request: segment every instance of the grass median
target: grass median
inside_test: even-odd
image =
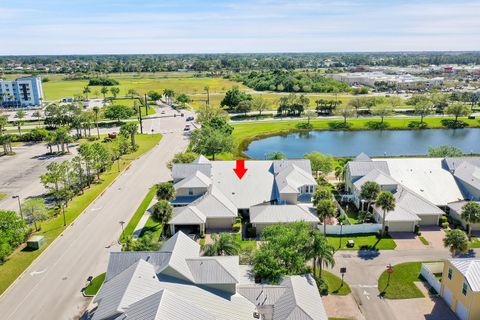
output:
[[[136,158],[153,148],[161,139],[161,134],[155,135],[136,135],[136,141],[139,146],[138,150],[131,154],[127,155],[128,159],[120,160],[120,172],[118,169],[117,163],[113,164],[110,169],[101,175],[100,181],[94,184],[82,194],[72,199],[65,211],[67,226],[71,223],[122,173],[131,163]],[[34,233],[34,235],[41,235],[45,237],[46,243],[38,250],[32,251],[17,249],[0,268],[0,294],[2,294],[29,265],[67,228],[63,224],[63,215],[60,214],[55,217],[41,224],[42,228],[39,232]]]

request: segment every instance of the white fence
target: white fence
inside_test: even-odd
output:
[[[441,284],[439,280],[436,278],[435,274],[442,273],[444,264],[443,262],[437,262],[435,263],[423,263],[421,267],[421,274],[426,281],[434,288],[437,293],[440,293]]]
[[[326,234],[333,235],[340,235],[340,232],[342,235],[355,234],[360,234],[375,233],[382,229],[382,224],[356,224],[354,225],[342,225],[344,226],[336,225],[326,225]],[[318,228],[323,234],[324,229],[323,225],[319,225]]]

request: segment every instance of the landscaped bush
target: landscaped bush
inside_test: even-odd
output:
[[[449,223],[447,222],[443,222],[441,225],[442,228],[447,229],[449,227]]]
[[[450,119],[442,119],[441,121],[442,125],[448,128],[455,129],[468,127],[469,125],[469,124],[461,120],[457,120],[457,121]]]
[[[297,124],[296,123],[296,128],[301,129],[312,129],[313,127],[314,126],[310,123],[306,122],[302,122]]]
[[[248,223],[246,226],[246,237],[249,238],[256,238],[256,228],[251,225],[253,224]]]
[[[109,86],[118,85],[119,83],[117,80],[108,78],[91,78],[89,81],[88,86]]]
[[[235,223],[241,223],[242,221],[242,217],[238,216],[235,218]]]
[[[383,130],[387,129],[390,125],[388,123],[379,121],[369,121],[364,125],[368,128],[374,130]]]
[[[351,123],[339,121],[331,121],[333,122],[329,122],[328,125],[331,128],[329,129],[337,130],[341,130],[350,129],[352,125]]]
[[[324,296],[328,295],[329,291],[328,284],[322,279],[316,275],[314,275],[314,278],[316,282],[318,290],[319,290],[320,295]]]
[[[420,226],[419,225],[415,225],[414,229],[414,233],[418,235],[420,235]]]
[[[240,231],[241,229],[241,223],[234,223],[232,226],[232,231],[236,233]]]
[[[411,121],[410,123],[409,121],[408,127],[412,129],[424,129],[428,127],[427,123],[423,122],[415,121]]]
[[[246,115],[234,115],[230,116],[230,119],[233,120],[240,120],[257,119],[262,119],[271,118],[274,116],[271,114],[260,114],[262,115],[256,114],[250,114]]]
[[[442,215],[440,218],[440,220],[439,224],[441,225],[446,222],[448,222],[448,219],[446,215]]]

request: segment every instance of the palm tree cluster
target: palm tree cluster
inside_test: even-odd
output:
[[[47,166],[47,172],[40,177],[41,181],[45,188],[51,192],[55,199],[61,202],[67,203],[77,194],[82,192],[84,188],[89,187],[95,179],[100,179],[100,174],[105,171],[110,167],[112,158],[106,148],[98,142],[91,144],[82,144],[79,148],[79,155],[68,161],[68,160],[61,163],[53,162]]]
[[[206,245],[204,249],[204,256],[228,256],[235,255],[239,254],[240,248],[238,243],[233,235],[228,233],[219,233],[221,234],[212,233],[211,236],[212,243]]]

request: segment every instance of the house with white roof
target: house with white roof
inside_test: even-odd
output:
[[[188,164],[175,164],[172,169],[172,176],[177,196],[172,202],[174,209],[173,217],[169,222],[172,234],[179,230],[189,233],[202,233],[208,230],[230,230],[237,216],[241,215],[247,219],[252,219],[251,212],[256,212],[253,222],[261,231],[267,225],[277,223],[286,223],[296,221],[306,221],[313,224],[317,224],[319,220],[312,211],[305,209],[305,205],[311,202],[311,197],[316,188],[317,184],[312,174],[310,161],[302,159],[297,160],[245,161],[246,173],[242,179],[238,178],[233,169],[236,165],[235,161],[210,161],[203,156],[199,156],[196,160]],[[263,211],[259,215],[259,205]]]
[[[461,218],[461,209],[467,201],[480,201],[480,157],[432,158],[390,158],[372,159],[365,154],[360,154],[354,160],[349,162],[346,169],[346,189],[351,195],[353,200],[357,207],[361,206],[360,190],[367,181],[374,181],[378,183],[383,191],[389,191],[394,194],[396,201],[396,209],[387,213],[386,222],[390,231],[412,231],[415,225],[437,225],[442,212],[446,212],[466,226],[465,222]],[[376,220],[380,222],[383,215],[382,210],[373,205]],[[472,226],[476,230],[480,230],[480,224]]]
[[[105,281],[94,299],[96,306],[90,313],[91,320],[158,320],[162,319],[177,320],[242,320],[251,319],[284,320],[290,319],[321,320],[328,319],[314,279],[309,275],[288,276],[278,285],[260,285],[240,277],[239,256],[226,256],[206,257],[200,256],[200,246],[183,233],[178,232],[164,244],[158,252],[112,252],[109,261]]]

